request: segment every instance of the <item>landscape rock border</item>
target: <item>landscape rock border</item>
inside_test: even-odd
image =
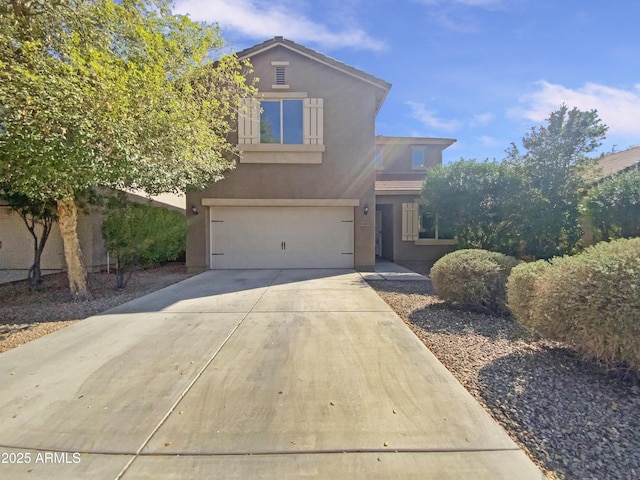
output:
[[[446,306],[436,297],[430,282],[392,282],[373,281],[369,283],[467,390],[476,398],[545,472],[549,479],[640,479],[640,390],[637,377],[625,378],[611,375],[595,363],[582,361],[564,345],[540,339],[509,318],[459,311]]]

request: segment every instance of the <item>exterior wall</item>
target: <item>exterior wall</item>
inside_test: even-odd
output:
[[[359,269],[373,269],[375,262],[375,239],[374,235],[375,207],[373,150],[375,142],[376,93],[379,88],[285,48],[278,46],[250,58],[257,76],[261,79],[257,87],[264,92],[281,92],[271,88],[274,82],[271,61],[289,61],[286,71],[287,84],[291,87],[285,92],[306,92],[309,98],[322,98],[324,102],[324,151],[321,164],[281,164],[237,163],[235,170],[226,173],[225,178],[202,191],[188,193],[186,201],[189,224],[189,234],[187,242],[187,265],[191,271],[202,271],[209,268],[209,254],[210,221],[207,208],[202,207],[202,200],[207,198],[270,199],[358,199],[360,205],[354,208],[355,267]],[[194,215],[191,211],[191,205],[198,207],[199,215]],[[370,214],[364,215],[364,205],[369,206]]]
[[[420,197],[416,195],[386,195],[377,197],[377,207],[383,209],[383,257],[394,262],[403,261],[417,261],[426,262],[432,264],[440,258],[451,251],[455,250],[455,245],[450,245],[451,242],[445,241],[438,242],[434,240],[432,245],[416,245],[414,241],[402,241],[402,203],[411,203]],[[388,215],[384,216],[386,212],[392,212],[392,221],[391,232],[389,232],[389,226],[385,224],[385,220],[388,221]],[[392,258],[387,257],[388,251],[384,247],[390,243],[392,246]],[[393,235],[389,243],[389,233]]]
[[[376,147],[382,151],[382,167],[376,169],[376,180],[380,181],[381,189],[376,197],[376,208],[382,212],[382,255],[385,259],[397,262],[425,262],[430,266],[441,257],[455,249],[451,241],[429,240],[429,245],[417,245],[415,241],[406,241],[402,239],[403,225],[402,203],[415,203],[420,197],[418,191],[428,169],[442,164],[442,151],[456,141],[452,139],[416,137],[396,137],[376,136]],[[416,148],[424,151],[424,168],[415,168],[412,164],[412,152]]]
[[[428,168],[442,164],[442,150],[448,145],[444,144],[428,144],[418,143],[418,138],[415,143],[408,143],[412,140],[404,137],[402,142],[394,142],[392,137],[388,137],[381,141],[379,136],[376,147],[382,149],[383,155],[383,170],[377,170],[377,176],[379,179],[400,180],[407,179],[409,176],[417,178],[424,178],[424,172]],[[425,168],[420,169],[412,168],[412,150],[415,148],[425,149]]]
[[[33,262],[33,239],[20,216],[6,207],[0,207],[0,240],[2,244],[0,248],[0,269],[28,270]],[[78,220],[78,234],[83,253],[83,259],[88,270],[93,271],[98,269],[106,263],[106,254],[101,234],[102,216],[95,214],[88,215],[80,214]],[[42,255],[41,266],[42,270],[61,270],[66,269],[66,265],[61,235],[57,224],[54,224]]]
[[[0,269],[28,270],[31,266],[33,261],[33,239],[20,216],[5,206],[0,206]],[[83,260],[87,271],[92,272],[98,271],[107,264],[107,254],[102,235],[102,224],[104,220],[104,216],[98,208],[91,208],[87,213],[79,209],[78,222],[78,236],[83,254]],[[66,270],[66,265],[62,240],[58,225],[55,223],[45,246],[41,260],[41,269],[46,270]],[[150,199],[133,194],[127,194],[130,200],[175,210],[184,213],[184,207],[180,207],[173,204],[164,204],[160,201],[175,198],[179,206],[180,200],[184,205],[184,197],[167,195]]]

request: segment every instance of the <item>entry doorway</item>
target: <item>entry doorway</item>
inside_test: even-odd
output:
[[[376,204],[376,225],[375,229],[376,235],[376,256],[393,262],[394,241],[393,228],[393,204]]]

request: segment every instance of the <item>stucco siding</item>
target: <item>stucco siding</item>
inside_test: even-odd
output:
[[[454,250],[455,245],[416,245],[414,241],[404,241],[402,238],[402,204],[413,202],[420,197],[408,195],[398,196],[385,195],[378,198],[377,202],[378,208],[383,208],[383,257],[392,261],[417,261],[433,263],[446,254]],[[392,224],[389,226],[388,213],[392,211]],[[389,258],[389,248],[392,248],[392,258]],[[389,241],[389,235],[393,235],[391,241]],[[387,214],[385,218],[385,211]]]
[[[324,146],[321,164],[257,164],[237,163],[235,169],[227,173],[224,179],[199,192],[187,193],[187,212],[190,227],[187,245],[187,265],[193,272],[209,268],[207,245],[210,234],[210,220],[205,208],[200,207],[204,198],[306,199],[358,199],[360,204],[354,211],[355,267],[362,269],[373,269],[375,261],[374,238],[375,206],[373,151],[375,140],[376,87],[285,48],[277,47],[251,58],[256,74],[261,80],[258,86],[261,91],[272,91],[272,61],[288,61],[287,82],[290,86],[288,92],[304,92],[311,98],[322,98],[324,102]],[[199,207],[199,214],[195,217],[190,210],[191,204]],[[370,208],[369,216],[364,214],[364,205]]]
[[[29,269],[33,263],[34,247],[33,238],[19,215],[6,207],[0,207],[0,269],[11,269],[22,270]],[[91,271],[98,269],[106,263],[106,254],[101,234],[102,216],[94,213],[90,215],[80,214],[78,220],[78,235],[86,268]],[[62,239],[57,223],[54,224],[42,255],[41,264],[42,269],[51,270],[66,269]],[[38,236],[42,230],[38,226]]]

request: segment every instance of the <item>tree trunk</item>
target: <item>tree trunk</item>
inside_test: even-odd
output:
[[[27,282],[30,289],[38,289],[41,284],[41,259],[43,251],[52,228],[54,222],[53,218],[43,218],[37,219],[34,215],[26,213],[19,213],[32,236],[34,241],[34,260],[28,274]],[[42,234],[38,239],[36,228],[36,224],[42,226]]]
[[[67,266],[70,291],[75,300],[82,301],[89,300],[90,297],[87,288],[87,280],[86,273],[82,258],[82,254],[77,231],[77,207],[74,201],[65,199],[57,201],[58,222],[63,242],[65,257]]]

